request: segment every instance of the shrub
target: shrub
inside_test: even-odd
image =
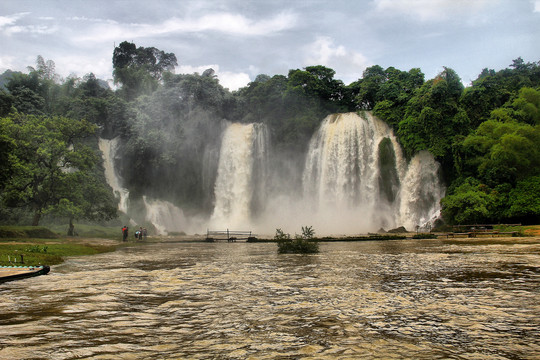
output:
[[[274,238],[277,242],[278,248],[278,253],[283,254],[300,254],[319,253],[319,245],[317,241],[313,240],[314,231],[312,227],[302,227],[302,235],[296,235],[295,239],[291,239],[289,234],[285,234],[281,229],[276,229],[276,234]]]
[[[412,239],[436,239],[438,236],[436,234],[426,233],[417,233],[419,234],[414,234],[412,237]]]

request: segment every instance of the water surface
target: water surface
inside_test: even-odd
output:
[[[540,359],[540,239],[526,238],[513,243],[496,240],[438,240],[323,243],[318,255],[278,255],[275,244],[217,243],[167,243],[135,246],[104,255],[74,258],[51,269],[50,275],[0,284],[0,359],[313,359],[404,358],[429,359]]]

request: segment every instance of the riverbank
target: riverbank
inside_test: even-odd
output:
[[[56,265],[62,263],[67,257],[74,256],[93,255],[113,251],[123,244],[119,240],[91,237],[72,237],[62,236],[44,227],[32,227],[2,226],[0,229],[0,266],[23,266]]]
[[[15,226],[0,226],[0,266],[21,266],[56,265],[62,263],[67,257],[74,256],[92,255],[114,251],[119,247],[137,244],[187,242],[205,242],[205,235],[149,236],[146,241],[130,240],[126,242],[121,242],[121,234],[112,228],[87,229],[86,236],[78,236],[70,237],[61,235],[57,232],[45,227]],[[474,238],[476,243],[507,243],[511,242],[520,243],[529,239],[540,238],[540,225],[499,229],[507,232],[514,231],[518,233],[518,237],[485,234],[479,234]],[[360,236],[347,236],[323,237],[316,240],[323,242],[366,241],[417,239],[423,238],[414,233],[401,233],[399,234],[371,234]],[[460,237],[451,237],[444,233],[433,233],[437,238],[452,242],[459,243],[463,241],[467,242],[472,239],[466,236]],[[267,236],[259,238],[256,242],[275,242],[273,238]]]

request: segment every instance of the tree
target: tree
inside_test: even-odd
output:
[[[62,117],[51,117],[27,115],[19,113],[14,113],[7,117],[0,119],[1,125],[7,136],[14,145],[10,153],[12,177],[5,183],[2,200],[7,207],[23,207],[33,213],[32,225],[38,225],[43,215],[48,214],[67,215],[71,218],[89,217],[105,218],[109,215],[90,210],[81,199],[90,202],[98,199],[93,199],[94,193],[86,192],[94,183],[92,171],[100,159],[97,155],[84,141],[96,131],[95,125],[83,120],[77,121]]]
[[[407,156],[411,157],[420,150],[427,150],[435,156],[438,161],[442,163],[447,179],[453,179],[455,173],[453,157],[453,146],[455,139],[466,134],[470,131],[469,121],[466,114],[459,106],[459,99],[464,88],[458,76],[452,69],[446,68],[435,78],[424,83],[414,94],[406,104],[404,118],[398,123],[398,134]]]
[[[374,65],[374,66],[366,68],[363,73],[363,77],[359,83],[359,87],[357,97],[357,102],[361,109],[371,110],[379,100],[383,100],[379,96],[379,92],[380,88],[385,81],[387,81],[387,76],[383,68],[378,65]]]
[[[146,48],[141,46],[137,48],[135,44],[125,41],[113,50],[113,71],[114,83],[122,85],[122,89],[127,100],[132,100],[140,94],[147,94],[156,90],[159,81],[161,81],[165,72],[172,72],[177,64],[176,56],[172,53],[166,53],[153,47]]]
[[[462,151],[465,155],[465,166],[469,173],[491,186],[503,183],[516,184],[516,182],[530,176],[538,175],[540,171],[540,127],[517,122],[512,120],[504,122],[494,119],[481,123],[476,131],[465,138],[462,144]]]
[[[443,218],[450,224],[476,224],[486,222],[490,217],[491,199],[486,187],[481,185],[476,179],[469,178],[461,185],[456,188],[451,195],[447,196],[441,200]]]
[[[540,176],[531,176],[517,183],[516,187],[511,191],[509,196],[510,202],[510,206],[508,207],[506,215],[510,218],[526,223],[533,224],[537,224],[540,220],[540,195]]]
[[[532,88],[526,87],[522,87],[519,92],[519,96],[513,101],[512,106],[516,112],[516,116],[519,120],[527,123],[533,125],[540,124],[540,89],[538,90]]]

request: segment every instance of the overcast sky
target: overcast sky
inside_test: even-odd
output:
[[[347,84],[360,78],[366,67],[376,65],[407,70],[418,66],[430,80],[446,66],[454,69],[466,84],[475,79],[483,68],[498,70],[508,67],[519,55],[527,62],[540,61],[540,0],[268,0],[188,0],[184,1],[146,0],[105,1],[101,0],[1,0],[0,5],[0,73],[7,69],[26,71],[26,66],[35,66],[37,55],[55,62],[57,73],[65,77],[72,73],[82,76],[90,72],[103,79],[112,79],[112,55],[115,45],[126,40],[145,47],[153,47],[175,54],[179,64],[175,73],[201,72],[210,67],[216,71],[222,85],[234,90],[245,85],[259,74],[287,74],[289,69],[297,69],[312,65],[324,65],[336,70],[336,77]]]

